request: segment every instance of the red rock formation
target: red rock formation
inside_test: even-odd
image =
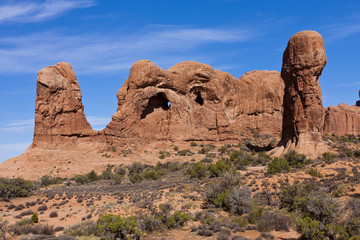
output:
[[[278,148],[274,152],[278,155],[293,150],[310,155],[317,155],[327,150],[327,148],[322,139],[322,133],[325,113],[325,109],[322,104],[322,95],[319,81],[318,80],[327,61],[324,45],[324,41],[319,33],[312,31],[304,31],[298,33],[291,37],[283,56],[283,63],[281,75],[285,83],[284,106],[283,125],[282,138]]]
[[[37,93],[35,111],[35,124],[33,145],[38,145],[42,144],[72,142],[80,138],[92,136],[96,134],[86,119],[83,111],[84,107],[81,101],[82,95],[78,83],[71,65],[67,63],[61,62],[54,66],[50,66],[39,71],[37,81]]]
[[[346,104],[342,103],[337,106],[330,106],[326,111],[324,127],[324,133],[337,136],[341,136],[349,134],[360,135],[360,108],[357,106],[350,106]]]
[[[283,83],[278,72],[260,71],[254,71],[246,74],[239,79],[234,78],[230,74],[219,71],[214,71],[211,66],[194,62],[183,62],[172,67],[167,70],[163,70],[153,63],[147,60],[136,62],[131,69],[129,77],[117,94],[118,102],[118,108],[111,122],[104,131],[105,135],[109,141],[118,145],[123,145],[127,142],[147,142],[163,140],[178,141],[204,140],[215,141],[230,139],[238,139],[237,131],[249,127],[258,129],[262,133],[278,134],[281,126],[282,111]]]

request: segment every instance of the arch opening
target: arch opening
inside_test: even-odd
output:
[[[202,106],[203,104],[203,99],[201,95],[200,91],[197,92],[197,98],[196,96],[195,102]]]
[[[148,103],[144,110],[142,111],[141,118],[142,119],[146,118],[146,116],[152,113],[155,109],[160,108],[166,111],[171,107],[171,102],[169,101],[164,93],[158,93],[158,94],[154,96],[149,98]]]

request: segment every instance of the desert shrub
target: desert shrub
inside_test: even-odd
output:
[[[197,146],[197,143],[192,141],[191,143],[190,141],[190,146],[193,147]]]
[[[251,164],[253,160],[253,156],[242,151],[233,151],[227,161],[229,164],[235,167],[239,170],[245,169],[245,167],[251,165]]]
[[[54,233],[54,227],[51,225],[34,224],[18,225],[15,224],[15,225],[10,226],[9,231],[11,233],[14,235],[25,235],[29,234],[44,235],[53,235]]]
[[[25,211],[19,214],[21,215],[18,216],[27,216],[32,215],[35,213],[31,210],[27,210],[29,211]]]
[[[74,178],[75,182],[78,184],[85,184],[90,182],[87,176],[85,175],[76,175]]]
[[[269,155],[264,152],[260,152],[257,156],[253,158],[252,165],[252,166],[256,166],[260,165],[265,166],[266,164],[272,160],[271,156]]]
[[[126,169],[123,167],[120,166],[118,167],[114,170],[114,174],[117,175],[124,177],[126,174]]]
[[[65,229],[63,232],[65,235],[74,236],[90,236],[92,235],[97,236],[96,223],[92,220],[86,220],[86,221],[76,224]]]
[[[138,224],[137,220],[133,217],[129,217],[123,218],[117,215],[109,214],[108,215],[104,215],[100,217],[97,221],[96,228],[101,239],[110,239],[108,240],[115,239],[138,239],[140,236],[140,231],[137,226]]]
[[[159,158],[161,159],[165,159],[167,157],[171,156],[171,154],[169,152],[165,151],[159,151]]]
[[[341,239],[346,240],[344,239],[349,239],[349,236],[345,230],[343,226],[335,224],[324,225],[320,222],[309,217],[305,217],[305,218],[298,220],[297,227],[298,231],[301,235],[300,239],[314,239],[318,240],[327,239]]]
[[[189,149],[185,149],[180,151],[179,151],[176,153],[180,156],[192,156],[193,154]]]
[[[37,212],[34,212],[30,220],[31,220],[32,223],[38,223],[39,221],[38,215]]]
[[[310,161],[308,160],[304,154],[300,154],[293,150],[284,155],[283,157],[286,159],[290,166],[296,166],[300,167],[306,165],[307,163],[308,165]]]
[[[46,186],[59,184],[63,182],[63,179],[62,179],[58,177],[52,177],[50,176],[46,175],[40,178],[40,186],[42,187]]]
[[[127,167],[129,171],[129,175],[133,175],[135,173],[142,173],[142,171],[143,171],[145,167],[142,163],[138,162],[135,162],[133,163],[129,166]]]
[[[162,230],[164,227],[163,223],[162,223],[161,219],[158,218],[152,215],[142,215],[137,218],[138,223],[138,227],[141,231],[149,233]]]
[[[89,182],[91,182],[99,180],[99,176],[96,174],[94,170],[93,170],[86,175],[89,180]]]
[[[335,157],[334,154],[333,154],[330,152],[324,152],[326,153],[322,153],[324,154],[322,155],[324,160],[327,161],[332,161],[334,158]]]
[[[187,168],[186,173],[192,178],[197,178],[202,179],[208,176],[208,167],[204,164],[200,162],[197,162]]]
[[[143,175],[140,173],[135,173],[129,176],[129,180],[133,183],[138,183],[143,181],[144,179]]]
[[[290,167],[288,161],[284,158],[280,157],[276,157],[269,163],[268,168],[267,174],[272,174],[284,172],[288,172],[290,171]]]
[[[9,199],[15,197],[25,197],[29,196],[34,188],[34,187],[31,181],[28,181],[21,178],[10,179],[0,178],[0,199]]]
[[[207,186],[205,190],[205,202],[211,206],[220,207],[218,208],[223,207],[228,210],[229,210],[228,203],[227,205],[228,199],[228,197],[230,193],[240,182],[240,180],[239,175],[232,173],[225,173],[219,180]]]
[[[45,211],[49,208],[44,204],[40,206],[39,206],[37,210],[37,211],[41,212],[39,211]]]
[[[339,154],[340,157],[353,157],[354,153],[352,150],[344,146],[340,146],[338,150],[339,150],[340,153]]]
[[[333,197],[326,193],[318,191],[313,191],[307,196],[305,196],[305,204],[306,208],[304,209],[303,210],[303,214],[321,222],[321,223],[326,224],[335,222],[338,218],[340,209],[340,205],[338,201],[333,198]]]
[[[146,171],[145,172],[143,175],[145,179],[150,179],[155,180],[161,178],[164,174],[165,173],[160,170],[154,169],[150,169]]]
[[[219,177],[224,173],[228,171],[228,170],[232,167],[224,162],[225,161],[220,160],[215,163],[217,164],[211,164],[209,167],[210,177]]]
[[[50,218],[54,218],[58,217],[58,213],[55,211],[54,211],[50,213],[49,216]]]
[[[169,219],[169,221],[167,223],[167,227],[170,229],[178,227],[182,227],[188,221],[192,219],[192,217],[187,213],[180,211],[176,211]]]
[[[274,211],[272,212],[266,212],[260,216],[260,217],[257,224],[258,226],[259,231],[266,232],[275,230],[278,231],[289,231],[289,225],[291,218],[278,211]]]
[[[103,170],[101,176],[95,177],[96,180],[93,181],[95,181],[101,179],[99,178],[106,179],[113,179],[112,167],[113,168],[115,166],[108,164],[105,170]]]
[[[0,219],[0,238],[6,240],[7,240],[6,235],[8,227],[8,223],[7,221],[2,219],[1,217]]]
[[[346,208],[349,212],[349,217],[350,219],[355,218],[360,218],[360,199],[356,198],[352,198],[347,201]]]
[[[31,219],[29,218],[26,218],[22,219],[16,222],[15,225],[27,225],[32,223]]]
[[[316,168],[311,167],[307,169],[306,173],[310,175],[311,176],[321,178],[323,178],[323,174]]]
[[[225,200],[226,202],[225,204],[231,213],[235,213],[241,215],[250,211],[251,207],[251,193],[247,187],[248,186],[243,186],[240,188],[236,188],[232,189]]]
[[[249,223],[254,224],[258,222],[261,217],[264,213],[265,212],[265,208],[262,206],[255,203],[252,203],[251,207],[251,211],[248,214],[248,219]]]
[[[178,162],[169,162],[167,165],[167,169],[168,169],[172,172],[179,171],[181,168],[181,164]]]

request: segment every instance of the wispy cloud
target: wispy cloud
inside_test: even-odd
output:
[[[20,120],[6,121],[0,122],[0,132],[11,132],[22,133],[30,130],[33,129],[34,125],[34,119],[26,119],[24,120]]]
[[[63,14],[68,11],[79,8],[85,8],[90,7],[95,5],[94,0],[47,0],[43,1],[6,1],[0,4],[0,23],[23,22],[38,22],[46,20],[50,18],[58,16]]]
[[[171,28],[163,27],[156,27],[146,28],[131,35],[117,34],[107,35],[99,33],[95,34],[63,35],[53,32],[46,32],[23,36],[0,38],[0,72],[37,72],[41,68],[60,61],[66,61],[71,63],[75,68],[77,73],[101,73],[126,69],[128,70],[135,61],[146,58],[157,59],[163,62],[169,62],[169,59],[175,60],[177,56],[185,56],[186,53],[192,52],[205,44],[237,42],[246,41],[253,38],[254,34],[251,30],[233,29],[205,28],[187,28],[182,26],[178,27],[172,26]]]
[[[347,83],[337,84],[338,87],[344,87],[359,86],[360,84],[360,82],[355,82],[351,83]]]

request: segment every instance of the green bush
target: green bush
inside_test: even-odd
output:
[[[100,217],[97,221],[96,228],[98,233],[101,238],[105,240],[122,239],[136,239],[140,238],[140,231],[137,226],[138,224],[137,220],[133,217],[129,217],[123,218],[117,215],[109,214],[108,215],[104,215]]]
[[[170,229],[177,228],[175,227],[180,227],[184,226],[184,224],[188,221],[192,219],[192,217],[187,213],[180,211],[176,211],[170,218],[167,224],[167,227]]]
[[[97,174],[96,174],[94,170],[93,170],[86,175],[89,180],[89,182],[91,182],[99,180],[99,178]]]
[[[272,174],[284,172],[290,172],[290,167],[288,161],[284,158],[280,157],[276,157],[269,163],[268,168],[267,174]]]
[[[140,173],[135,173],[129,176],[129,180],[133,183],[138,183],[143,181],[144,179],[143,175]]]
[[[229,170],[231,166],[225,163],[224,161],[220,160],[215,163],[217,164],[211,164],[209,167],[210,177],[220,177],[221,175]]]
[[[43,187],[51,185],[61,184],[63,181],[64,180],[58,177],[53,177],[46,175],[40,178],[40,186]]]
[[[176,153],[180,156],[192,156],[193,154],[189,149],[185,149],[180,151],[179,151]]]
[[[197,146],[197,143],[192,141],[191,143],[190,141],[190,146],[193,147]]]
[[[34,212],[30,220],[31,220],[32,223],[38,223],[39,221],[38,215],[37,212]]]
[[[161,178],[164,174],[161,170],[151,169],[147,170],[144,174],[144,178],[146,179],[150,179],[155,180]]]
[[[311,176],[321,178],[323,178],[323,174],[316,168],[311,167],[307,169],[306,173],[310,175]]]
[[[101,179],[99,178],[106,179],[113,179],[113,175],[112,171],[113,165],[108,164],[106,169],[103,171],[102,172],[101,176],[97,177],[99,176],[95,176],[96,174],[94,175],[94,179],[97,179],[95,180],[94,181]],[[90,178],[89,179],[92,183],[92,180]]]
[[[28,181],[21,178],[10,179],[0,178],[0,199],[9,199],[15,197],[28,197],[31,193],[34,188],[34,187],[31,181]]]
[[[88,177],[86,176],[88,175],[76,175],[74,178],[75,182],[82,185],[83,184],[89,183],[90,181]]]
[[[96,227],[96,223],[92,220],[86,220],[88,221],[81,222],[65,229],[63,232],[65,235],[77,237],[84,236],[90,236],[95,235],[93,236],[98,236]]]
[[[161,159],[165,159],[167,157],[171,156],[171,154],[169,152],[165,151],[159,151],[159,158]]]
[[[304,154],[300,154],[293,150],[284,155],[283,157],[286,159],[290,166],[296,166],[300,167],[310,163],[310,162],[306,157]]]
[[[324,154],[322,155],[325,161],[329,161],[328,162],[333,160],[335,156],[330,152],[324,152],[326,153],[322,153]]]
[[[245,153],[242,151],[233,151],[230,156],[228,160],[227,158],[228,165],[229,164],[235,167],[239,170],[245,169],[245,167],[251,165],[252,162],[254,158],[252,155]]]
[[[196,162],[191,166],[188,167],[186,173],[192,178],[197,178],[202,179],[208,176],[208,167],[204,164],[200,162]]]

